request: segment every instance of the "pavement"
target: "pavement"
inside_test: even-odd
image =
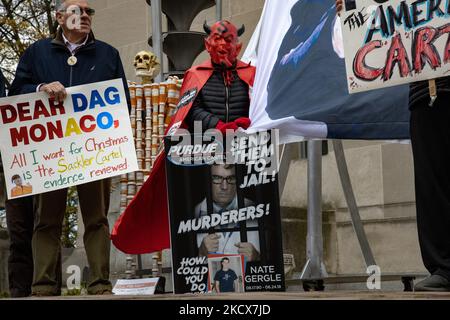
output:
[[[41,297],[29,297],[22,300],[200,300],[198,301],[207,300],[281,300],[450,300],[450,292],[398,292],[366,291],[341,291],[319,292],[315,291],[313,292],[275,292],[253,293],[229,294],[223,294],[219,295],[213,294],[203,294],[199,295],[187,294],[180,295],[168,294],[164,294],[148,296],[123,296],[113,295],[91,296],[84,295],[80,296]]]

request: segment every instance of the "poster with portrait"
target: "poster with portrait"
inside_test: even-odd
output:
[[[284,291],[283,257],[278,187],[278,155],[275,141],[277,137],[276,131],[264,131],[249,135],[242,133],[227,136],[226,140],[218,131],[216,133],[194,136],[187,133],[165,138],[165,145],[167,157],[166,166],[171,236],[172,260],[175,293],[203,293],[211,291],[211,272],[212,265],[208,257],[223,257],[232,255],[228,262],[235,264],[238,256],[242,264],[242,269],[240,273],[235,270],[237,283],[235,289],[239,291],[239,282],[244,292],[259,291]]]

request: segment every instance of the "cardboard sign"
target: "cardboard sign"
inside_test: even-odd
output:
[[[50,99],[46,93],[34,93],[0,99],[0,148],[4,169],[8,199],[16,198],[48,192],[136,171],[138,167],[124,89],[121,78],[114,80],[67,88],[68,95],[65,101],[60,103]]]
[[[444,0],[344,0],[345,4],[341,17],[341,25],[343,34],[348,86],[350,93],[358,92],[447,76],[450,76],[450,1]]]
[[[189,135],[166,137],[165,144],[167,157],[166,166],[169,203],[174,293],[284,291],[283,255],[281,239],[281,224],[278,189],[278,157],[274,131],[262,131],[251,135],[237,132],[234,140],[227,136],[227,141],[221,141],[219,134],[211,141],[203,141],[196,136]]]
[[[151,295],[155,294],[155,292],[159,279],[160,278],[144,278],[142,279],[119,279],[116,283],[113,289],[113,293],[117,295]]]

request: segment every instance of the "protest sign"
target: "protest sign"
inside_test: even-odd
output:
[[[141,279],[119,279],[116,283],[113,289],[113,293],[117,295],[154,295],[160,278],[145,278]]]
[[[450,0],[344,0],[345,4],[341,17],[341,24],[343,35],[348,87],[350,93],[365,91],[385,87],[442,77],[450,75]]]
[[[43,193],[136,171],[138,167],[125,94],[121,78],[114,80],[67,88],[68,96],[64,102],[57,102],[45,93],[34,93],[0,99],[0,150],[4,167],[7,193],[9,199]]]
[[[275,140],[275,130],[261,132],[249,135],[240,132],[235,135],[228,135],[226,141],[222,141],[220,133],[210,140],[188,134],[166,137],[165,144],[167,157],[166,166],[170,219],[172,259],[175,293],[184,293],[207,292],[212,289],[211,281],[216,276],[210,274],[211,270],[218,271],[216,267],[212,269],[207,257],[221,258],[230,255],[230,263],[235,265],[233,272],[237,281],[234,287],[234,292],[269,291],[285,291],[283,267],[283,259],[278,187],[278,156]],[[240,272],[237,268],[241,261],[244,266]]]

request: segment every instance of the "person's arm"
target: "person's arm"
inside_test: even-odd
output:
[[[220,280],[219,282],[220,278],[219,273],[221,271],[217,271],[214,277],[215,289],[217,293],[220,293]]]
[[[219,240],[222,236],[219,234],[215,233],[213,234],[209,234],[204,237],[199,248],[199,256],[207,256],[209,252],[210,253],[217,252],[219,247]]]
[[[33,50],[34,46],[33,45],[27,49],[21,58],[18,66],[16,72],[15,78],[13,82],[10,87],[8,95],[11,96],[30,93],[34,93],[39,91],[46,92],[50,97],[55,98],[56,101],[63,101],[67,97],[67,93],[65,87],[58,81],[46,84],[44,83],[38,83],[38,82],[33,70],[34,56]]]
[[[33,46],[32,46],[26,50],[23,55],[20,59],[18,66],[16,70],[15,78],[9,90],[9,96],[11,96],[23,94],[36,92],[38,84],[34,82],[33,77]]]
[[[226,123],[222,122],[219,117],[212,113],[204,109],[202,98],[198,95],[192,106],[190,111],[187,117],[187,121],[189,128],[194,129],[194,125],[195,121],[200,121],[202,124],[202,131],[210,129],[217,129],[223,133],[228,129],[235,131],[240,127],[246,129],[250,126],[250,119],[245,117],[238,118],[234,121]]]
[[[238,292],[238,277],[236,273],[235,274],[234,270],[230,270],[232,271],[233,282],[233,286],[234,292]]]
[[[199,93],[194,101],[190,111],[187,117],[187,123],[190,129],[193,130],[195,121],[200,121],[202,125],[202,130],[204,131],[208,129],[216,128],[217,124],[220,120],[217,116],[204,109],[203,101]]]
[[[0,72],[0,98],[6,96],[6,89],[5,80],[3,75],[1,71]]]
[[[128,85],[123,66],[120,56],[119,52],[116,50],[116,73],[115,78],[121,78],[122,80],[125,92],[127,103],[129,113],[131,113],[131,100]]]
[[[238,249],[238,253],[244,255],[247,259],[249,261],[259,261],[260,259],[260,254],[253,244],[249,242],[240,242],[235,244],[235,245]]]
[[[215,289],[217,293],[220,293],[220,287],[219,289],[220,283],[220,282],[216,280],[215,283]]]

